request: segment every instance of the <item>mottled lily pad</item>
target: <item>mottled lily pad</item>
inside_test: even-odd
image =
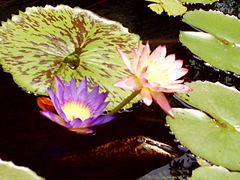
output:
[[[233,16],[225,15],[223,13],[215,11],[210,11],[196,10],[187,12],[183,17],[183,21],[206,32],[180,32],[180,41],[195,54],[214,66],[223,70],[228,70],[240,74],[240,63],[239,59],[240,53],[240,20]]]
[[[240,170],[240,140],[240,123],[239,110],[240,94],[236,89],[222,85],[223,84],[218,83],[204,82],[199,81],[185,84],[194,90],[188,93],[181,93],[177,94],[183,101],[203,111],[191,109],[184,109],[178,108],[174,109],[175,119],[167,117],[167,121],[170,125],[171,129],[182,144],[189,148],[193,153],[218,165],[221,165],[232,170]]]
[[[0,160],[0,179],[3,180],[43,180],[43,178],[39,177],[36,173],[25,167],[17,166],[12,163],[13,162],[8,162]]]
[[[45,95],[47,87],[53,86],[54,76],[58,76],[62,79],[68,81],[74,76],[78,82],[82,80],[83,76],[87,76],[91,90],[97,83],[105,91],[109,91],[108,98],[111,102],[108,107],[108,110],[115,106],[131,93],[122,89],[114,87],[112,84],[129,73],[127,69],[116,51],[116,47],[120,47],[126,54],[130,54],[131,49],[136,47],[140,37],[131,33],[119,23],[102,18],[91,12],[77,7],[73,8],[63,5],[58,5],[56,8],[48,5],[44,7],[35,7],[27,8],[25,12],[19,12],[19,15],[14,15],[11,20],[2,23],[0,30],[0,62],[5,70],[11,73],[16,83],[24,89],[33,93]]]
[[[226,169],[223,167],[212,166],[210,167],[200,167],[194,170],[192,175],[193,176],[187,179],[191,180],[235,180],[240,179],[240,173],[238,172],[231,172]]]

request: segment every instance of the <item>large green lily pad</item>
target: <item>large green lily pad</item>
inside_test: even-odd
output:
[[[195,54],[214,66],[223,70],[227,70],[235,72],[240,74],[240,62],[238,57],[240,56],[240,36],[239,38],[240,30],[240,20],[233,16],[225,15],[223,13],[215,11],[210,11],[196,10],[187,12],[183,17],[183,21],[206,32],[180,32],[180,41]]]
[[[204,82],[199,81],[191,83],[185,83],[194,90],[188,93],[181,93],[177,94],[183,101],[203,111],[191,109],[184,109],[178,108],[174,109],[175,119],[167,117],[167,121],[170,125],[171,129],[182,144],[189,148],[193,153],[214,163],[228,168],[232,170],[240,170],[240,140],[240,123],[239,110],[240,94],[236,89],[222,85],[219,83]]]
[[[35,7],[27,8],[25,12],[19,12],[19,15],[14,15],[11,20],[2,23],[0,30],[0,62],[5,70],[10,72],[17,84],[28,91],[38,94],[46,94],[47,87],[52,87],[54,80],[54,76],[58,76],[62,79],[68,81],[74,76],[80,82],[84,75],[88,77],[90,88],[98,84],[105,91],[109,91],[109,96],[108,98],[111,102],[108,107],[108,110],[115,106],[131,93],[122,89],[114,87],[112,83],[129,74],[127,69],[116,51],[116,47],[120,47],[126,54],[130,54],[132,48],[136,48],[140,37],[131,33],[119,23],[102,18],[91,12],[77,7],[73,8],[63,5],[58,5],[56,8],[48,5],[44,7]]]
[[[231,172],[226,169],[222,167],[212,166],[208,167],[200,167],[194,170],[192,174],[192,177],[188,178],[190,180],[235,180],[240,179],[240,173],[236,172]]]
[[[8,162],[0,160],[0,179],[3,180],[43,180],[43,178],[39,177],[36,173],[25,167],[17,166],[12,163],[13,162]]]

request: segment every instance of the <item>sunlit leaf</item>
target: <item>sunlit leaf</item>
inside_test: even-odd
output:
[[[3,180],[43,180],[43,178],[39,177],[36,173],[25,167],[17,166],[12,163],[13,162],[8,162],[0,160],[0,179]]]
[[[132,93],[113,86],[114,82],[129,74],[127,69],[116,51],[116,47],[121,48],[126,54],[130,55],[131,49],[136,48],[139,38],[137,35],[129,33],[127,29],[123,27],[119,23],[101,18],[89,11],[77,7],[73,8],[63,5],[54,7],[48,5],[45,7],[35,7],[27,8],[25,12],[21,12],[17,15],[13,16],[12,19],[2,23],[0,30],[0,60],[4,69],[12,74],[14,79],[17,84],[28,91],[39,94],[46,94],[47,87],[53,86],[54,76],[58,76],[62,79],[68,81],[74,76],[79,82],[86,75],[91,89],[98,83],[103,91],[109,91],[108,99],[112,102],[108,105],[108,109],[112,108],[122,101],[126,97]]]
[[[235,72],[240,74],[240,62],[238,57],[240,56],[240,20],[233,16],[225,15],[222,13],[213,11],[194,10],[196,11],[187,12],[183,17],[183,21],[196,27],[208,33],[198,32],[180,32],[180,41],[195,54],[214,66],[223,70],[227,70]]]
[[[187,179],[191,180],[235,180],[240,179],[240,173],[236,172],[231,172],[226,169],[223,167],[212,166],[210,167],[200,167],[194,170],[192,175],[193,176]]]
[[[149,4],[148,6],[150,9],[158,14],[161,14],[163,11],[163,7],[157,3],[151,3],[153,4]]]
[[[170,125],[171,129],[182,144],[189,148],[193,153],[218,165],[221,165],[232,170],[240,170],[240,140],[240,123],[239,110],[240,94],[236,89],[225,86],[219,83],[203,82],[199,81],[185,84],[190,87],[194,90],[188,93],[178,93],[178,96],[185,102],[203,111],[191,109],[184,109],[178,108],[174,109],[175,119],[167,117],[167,121]]]
[[[152,4],[148,5],[152,10],[158,14],[161,14],[163,10],[166,11],[169,16],[176,16],[184,14],[187,10],[187,9],[180,1],[176,0],[147,0],[145,1],[155,2]]]
[[[182,2],[191,3],[195,3],[208,4],[213,4],[211,3],[215,2],[219,0],[181,0]]]
[[[183,17],[183,21],[194,26],[219,38],[220,39],[227,41],[230,43],[240,44],[240,39],[239,35],[240,31],[240,21],[237,17],[233,16],[226,15],[221,12],[217,11],[212,11],[196,10],[194,11],[190,11],[186,13]]]

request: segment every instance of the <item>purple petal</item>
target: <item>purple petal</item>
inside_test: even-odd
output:
[[[79,97],[88,95],[87,94],[87,81],[86,77],[83,77],[83,78],[78,88],[77,89],[77,96]]]
[[[65,85],[63,95],[64,99],[64,103],[69,101],[73,101],[73,97],[71,87],[70,85]]]
[[[80,118],[76,118],[71,121],[70,122],[71,128],[78,128],[83,127],[83,124],[84,120],[83,122]]]
[[[91,121],[93,122],[89,122],[89,127],[95,126],[98,125],[104,124],[114,119],[116,117],[114,116],[102,115],[104,116],[99,116],[99,117],[93,120]]]
[[[57,76],[55,76],[55,82],[56,96],[59,100],[60,104],[63,104],[63,97],[64,85],[60,78]]]
[[[97,86],[89,93],[88,97],[89,95],[89,99],[90,97],[93,101],[97,96],[98,98],[99,92],[99,86]]]
[[[71,92],[72,98],[72,100],[76,101],[77,99],[77,92],[76,81],[73,77],[70,82],[70,87],[69,87]]]
[[[85,127],[83,128],[90,127],[90,125],[93,120],[94,122],[96,118],[92,117],[91,117],[87,119],[82,122],[82,127],[81,125],[82,128]]]
[[[65,124],[62,118],[58,115],[49,111],[43,110],[39,112],[41,113],[41,114],[54,122],[59,124],[63,126],[65,126]]]
[[[97,110],[101,105],[102,107],[102,103],[103,104],[105,99],[106,99],[108,93],[100,93],[102,94],[98,94],[98,96],[92,97],[90,99],[90,96],[86,103],[88,104],[89,108],[91,108],[93,112]]]
[[[96,99],[98,99],[100,94],[99,91],[99,86],[97,86],[87,95],[86,104],[87,104],[91,105],[89,104],[94,105],[95,103]]]
[[[109,102],[110,101],[106,102],[103,103],[94,110],[93,115],[93,116],[97,116],[101,115],[106,107],[109,103]]]
[[[48,93],[50,97],[57,112],[61,117],[63,119],[65,120],[63,121],[67,121],[67,118],[64,112],[62,111],[61,106],[58,99],[54,93],[49,87],[48,89]]]
[[[80,134],[89,134],[95,132],[91,129],[87,128],[69,128],[69,130],[73,131]]]

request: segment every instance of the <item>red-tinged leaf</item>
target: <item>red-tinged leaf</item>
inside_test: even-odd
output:
[[[55,110],[54,106],[50,98],[42,96],[38,97],[37,98],[37,103],[39,107],[43,110],[47,110],[51,112],[54,112]]]

